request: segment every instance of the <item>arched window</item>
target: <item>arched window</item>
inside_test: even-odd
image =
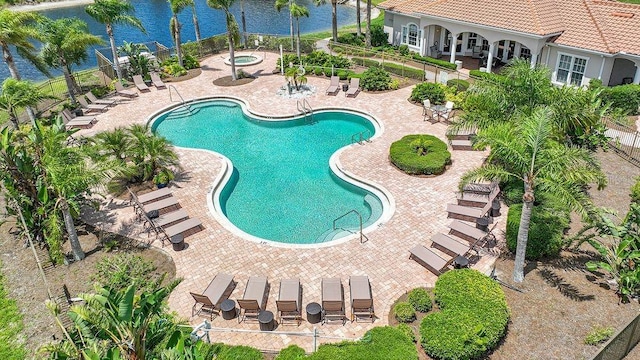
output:
[[[421,43],[422,34],[422,30],[419,30],[418,26],[414,23],[410,23],[402,27],[402,43],[411,46],[415,47],[419,47]]]

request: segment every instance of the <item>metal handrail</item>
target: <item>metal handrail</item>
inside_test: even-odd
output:
[[[173,89],[180,99],[181,101],[181,103],[184,107],[186,104],[186,107],[189,113],[192,114],[191,109],[191,107],[187,104],[186,103],[184,99],[179,92],[175,86],[171,85],[168,86],[169,91],[170,101],[173,102],[174,102],[172,95],[171,89]]]
[[[311,106],[307,100],[306,99],[302,99],[297,101],[297,108],[299,112],[304,113],[305,117],[305,119],[309,113],[311,122],[313,122],[313,110]]]
[[[333,230],[337,230],[336,223],[337,221],[348,215],[352,213],[354,213],[358,216],[359,222],[359,224],[360,242],[363,243],[363,236],[364,238],[363,231],[363,222],[361,214],[360,214],[357,210],[353,209],[333,220]]]
[[[357,143],[361,145],[362,145],[363,142],[370,142],[371,135],[371,131],[369,129],[356,133],[351,136],[351,144],[358,142]],[[356,137],[359,139],[356,141]]]

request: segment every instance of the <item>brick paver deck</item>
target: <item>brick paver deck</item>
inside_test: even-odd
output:
[[[280,279],[299,277],[303,288],[303,309],[308,302],[320,302],[320,283],[322,277],[341,277],[345,288],[347,315],[350,315],[348,280],[349,275],[369,275],[377,318],[373,324],[365,322],[317,326],[323,335],[353,338],[361,337],[370,327],[387,325],[390,307],[399,296],[416,287],[433,286],[437,277],[409,258],[409,249],[418,243],[429,245],[433,233],[447,230],[446,204],[454,201],[460,174],[481,164],[487,153],[458,151],[452,153],[452,165],[444,174],[436,177],[418,177],[406,175],[390,164],[388,154],[390,144],[405,135],[415,133],[430,133],[445,141],[445,125],[422,122],[421,108],[408,103],[411,87],[390,92],[373,94],[362,91],[356,98],[346,98],[342,90],[336,97],[323,94],[329,83],[329,78],[309,77],[308,82],[319,90],[307,99],[313,108],[336,106],[365,111],[378,119],[384,126],[382,135],[369,144],[352,146],[341,154],[340,161],[345,170],[372,181],[388,190],[396,201],[396,210],[391,219],[368,234],[369,241],[363,244],[356,240],[330,247],[317,249],[290,249],[254,243],[235,236],[214,220],[208,209],[206,196],[221,165],[220,158],[211,152],[177,149],[186,177],[176,180],[172,187],[173,193],[190,216],[200,218],[206,229],[185,239],[188,245],[184,251],[174,252],[170,246],[163,248],[175,261],[178,277],[185,278],[169,299],[170,308],[194,324],[200,323],[205,317],[191,318],[192,299],[188,291],[202,292],[218,271],[233,274],[238,285],[232,295],[232,300],[241,297],[250,275],[267,276],[271,285],[267,309],[275,311]],[[185,99],[215,95],[233,95],[246,100],[255,112],[271,115],[297,114],[296,99],[279,98],[275,92],[286,82],[282,76],[271,74],[278,56],[267,52],[263,63],[243,69],[248,72],[257,74],[258,78],[249,84],[232,87],[219,87],[211,83],[215,78],[230,75],[230,68],[224,64],[222,56],[213,56],[203,61],[204,72],[194,79],[172,84]],[[170,104],[168,90],[153,89],[135,100],[119,105],[98,117],[99,121],[93,128],[81,131],[78,135],[86,135],[135,123],[144,123],[150,114]],[[136,222],[131,207],[116,199],[107,198],[99,212],[84,214],[85,219],[107,230],[121,233],[145,241],[147,237]],[[212,340],[276,350],[294,343],[311,351],[312,338],[280,334],[276,335],[225,331],[211,333]],[[258,330],[258,324],[224,320],[219,317],[213,320],[213,327]],[[301,326],[281,324],[276,331],[312,333],[314,326],[304,321]],[[485,273],[489,271],[494,259],[490,249],[473,267]],[[504,214],[498,221],[496,235],[504,232]]]

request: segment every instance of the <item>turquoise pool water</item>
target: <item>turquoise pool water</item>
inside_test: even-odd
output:
[[[312,125],[307,119],[280,121],[265,121],[247,116],[237,102],[226,100],[208,100],[191,104],[191,115],[182,107],[160,115],[153,123],[153,130],[170,140],[176,146],[211,150],[222,154],[230,159],[234,167],[233,175],[221,193],[220,200],[223,213],[238,229],[260,238],[283,243],[300,244],[310,244],[328,241],[347,233],[332,230],[334,220],[353,209],[362,214],[364,226],[372,224],[381,216],[382,208],[380,200],[370,192],[340,179],[329,168],[329,158],[340,148],[350,144],[352,135],[364,131],[374,132],[374,125],[367,119],[354,113],[335,111],[314,112]],[[360,227],[356,216],[352,214],[338,221],[337,227],[354,230]],[[217,175],[211,174],[212,179]]]

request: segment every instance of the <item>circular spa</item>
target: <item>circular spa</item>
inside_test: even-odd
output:
[[[282,119],[264,119],[248,114],[243,102],[227,98],[202,100],[167,110],[153,117],[151,121],[152,130],[165,137],[178,147],[210,150],[221,155],[228,165],[218,174],[211,174],[213,189],[209,201],[215,218],[230,231],[250,240],[271,242],[275,245],[293,245],[322,246],[359,237],[360,215],[365,232],[379,225],[389,215],[391,197],[382,190],[340,170],[337,155],[341,149],[351,144],[354,134],[373,134],[380,131],[379,124],[360,113],[334,110],[316,111],[311,116]]]
[[[238,54],[234,56],[236,66],[248,66],[258,64],[262,62],[263,58],[260,56],[253,54]],[[224,61],[225,65],[231,65],[231,61],[230,57],[226,57]]]

